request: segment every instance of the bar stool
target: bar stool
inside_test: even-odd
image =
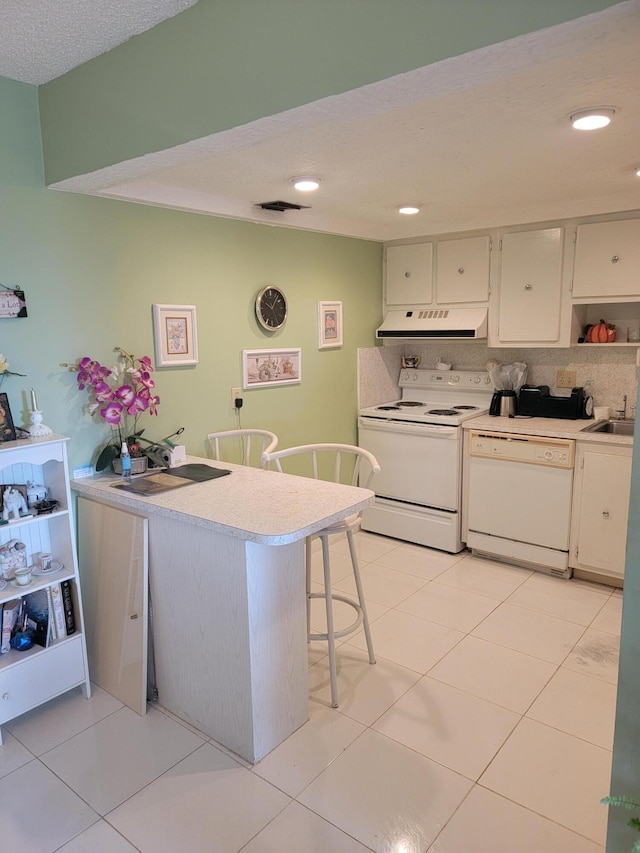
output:
[[[277,448],[278,438],[274,433],[267,430],[255,429],[238,429],[209,433],[207,437],[210,444],[213,457],[216,461],[234,461],[233,457],[223,460],[223,456],[231,450],[234,452],[234,458],[240,457],[240,464],[248,466],[265,468],[263,458],[265,453],[273,452]],[[252,439],[253,439],[254,453],[252,457]]]
[[[359,528],[361,516],[360,511],[319,531],[306,538],[306,577],[308,641],[323,640],[328,642],[332,707],[338,707],[337,675],[336,670],[335,640],[354,632],[363,625],[370,664],[376,663],[353,534]],[[294,447],[264,454],[263,458],[267,467],[273,462],[278,471],[283,472],[281,459],[301,456],[306,464],[311,466],[309,477],[340,482],[341,464],[344,459],[354,466],[351,484],[368,488],[374,475],[381,470],[375,457],[368,451],[356,446],[340,444],[315,444]],[[331,591],[329,536],[346,533],[358,599],[358,601]],[[324,593],[311,593],[311,541],[314,536],[320,537],[322,545],[324,580]],[[310,633],[310,602],[312,598],[323,598],[325,602],[327,625],[327,633]],[[335,632],[332,603],[335,599],[352,607],[356,613],[356,620],[346,628]]]

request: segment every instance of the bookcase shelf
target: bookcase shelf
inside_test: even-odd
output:
[[[59,508],[50,513],[21,518],[0,526],[0,549],[15,540],[19,541],[28,566],[36,567],[41,553],[49,553],[65,567],[49,575],[32,575],[32,583],[21,587],[13,584],[9,578],[0,593],[0,631],[7,604],[41,590],[47,591],[48,621],[55,624],[53,609],[54,589],[60,594],[62,582],[68,582],[76,631],[69,634],[65,630],[52,628],[45,646],[35,644],[25,651],[12,650],[0,655],[0,726],[73,688],[81,686],[86,697],[91,696],[81,595],[74,529],[70,510],[71,502],[65,437],[53,435],[44,438],[24,439],[0,444],[0,485],[25,485],[30,482],[45,485],[49,499],[59,500]],[[0,727],[0,745],[2,741],[2,731]]]

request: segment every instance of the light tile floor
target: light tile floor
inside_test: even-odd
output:
[[[131,851],[213,853],[357,853],[603,853],[607,813],[598,800],[609,792],[622,596],[619,590],[579,581],[565,581],[464,553],[451,555],[361,532],[357,538],[378,663],[370,666],[362,633],[338,642],[340,709],[331,709],[326,644],[312,644],[309,651],[310,721],[256,766],[249,767],[155,705],[141,718],[97,687],[90,701],[74,691],[6,725],[0,755],[0,820],[2,849],[33,853],[127,853]],[[334,585],[343,592],[354,593],[345,541],[332,546]],[[313,580],[317,586],[322,576],[318,552],[314,554]],[[322,630],[322,609],[313,611],[314,628]],[[337,619],[353,619],[351,610],[337,608]]]

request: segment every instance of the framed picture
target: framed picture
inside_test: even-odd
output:
[[[280,385],[301,383],[301,348],[292,349],[275,349],[243,350],[243,389]]]
[[[196,313],[196,305],[181,305],[153,304],[153,313],[156,367],[191,366],[198,364]]]
[[[11,441],[16,440],[16,433],[7,395],[6,393],[0,393],[0,442]]]
[[[343,345],[342,302],[318,302],[318,345],[319,349],[339,347]]]
[[[23,484],[5,484],[0,486],[0,505],[3,515],[5,510],[7,510],[7,515],[13,518],[18,518],[14,514],[14,510],[18,512],[19,516],[27,514],[30,510],[28,509],[27,492],[27,486]]]

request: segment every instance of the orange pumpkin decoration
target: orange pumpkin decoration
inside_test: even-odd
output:
[[[588,342],[593,343],[606,343],[615,340],[615,327],[608,324],[603,320],[600,320],[600,322],[592,326],[588,333]],[[610,332],[613,332],[613,337],[610,337]]]

